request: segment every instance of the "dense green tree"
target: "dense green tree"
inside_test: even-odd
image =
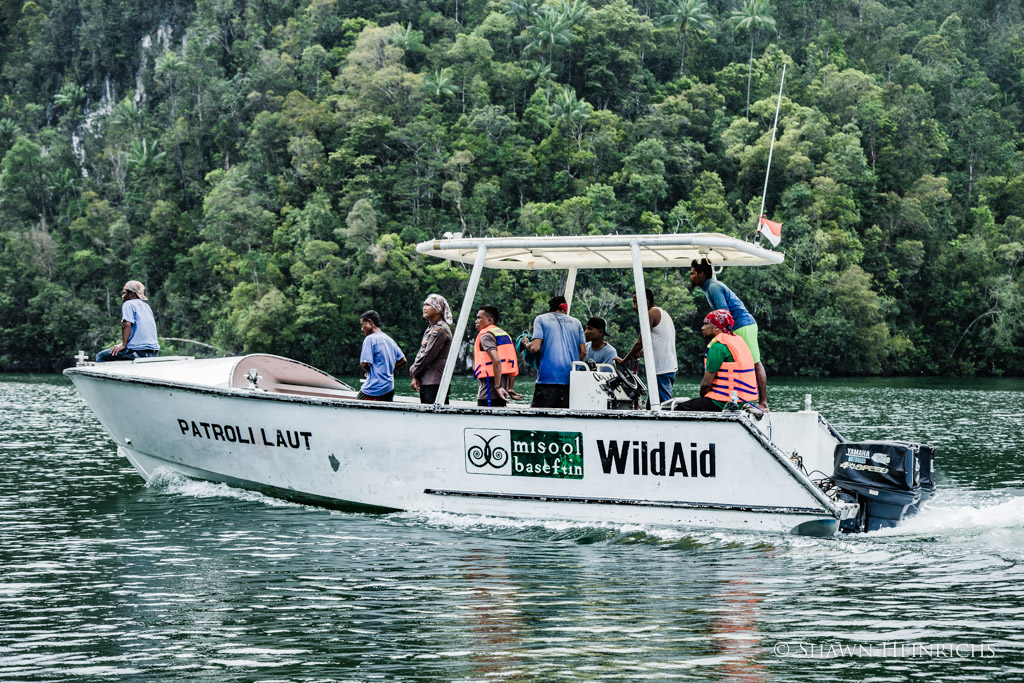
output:
[[[486,235],[709,231],[750,238],[762,200],[779,76],[788,67],[764,208],[783,224],[785,263],[769,269],[726,269],[723,276],[757,316],[771,373],[1024,373],[1024,139],[1018,134],[1024,124],[1024,9],[1013,3],[746,1],[514,0],[441,3],[332,0],[244,3],[208,0],[138,4],[36,0],[0,6],[0,367],[47,370],[66,363],[74,350],[112,343],[117,330],[118,286],[130,277],[146,281],[164,334],[210,342],[226,351],[275,350],[336,372],[354,371],[360,311],[376,307],[406,351],[414,350],[421,327],[419,303],[429,290],[459,300],[468,270],[420,257],[413,244],[449,231]],[[480,296],[502,307],[509,329],[526,328],[565,274],[487,273]],[[574,311],[604,314],[618,333],[635,332],[627,275],[581,272]],[[686,290],[685,272],[651,273],[660,301],[688,326],[706,304]],[[701,342],[696,335],[679,335],[682,366],[698,373]],[[754,52],[770,31],[774,36],[760,57]]]

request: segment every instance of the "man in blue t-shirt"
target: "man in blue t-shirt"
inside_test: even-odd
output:
[[[585,361],[592,361],[596,364],[605,364],[612,365],[617,354],[613,346],[605,341],[606,329],[606,321],[600,317],[591,317],[587,322],[584,328],[586,343]]]
[[[131,280],[124,285],[121,295],[122,300],[121,317],[121,342],[99,352],[96,357],[96,362],[117,361],[130,361],[138,358],[158,356],[159,346],[154,316],[147,302],[144,285],[140,281]]]
[[[556,296],[548,301],[549,312],[539,316],[534,320],[533,338],[526,346],[527,350],[534,353],[540,351],[541,357],[532,405],[532,407],[569,408],[569,379],[573,361],[584,359],[586,354],[585,338],[582,323],[577,319],[567,315],[568,305],[564,296]]]
[[[380,329],[381,322],[379,314],[373,310],[368,310],[359,317],[364,338],[360,355],[360,365],[367,374],[367,378],[357,396],[361,400],[381,401],[388,402],[392,401],[394,396],[394,371],[404,366],[408,362],[395,341]]]
[[[758,406],[763,412],[768,412],[766,372],[761,362],[758,341],[758,328],[755,320],[743,303],[725,284],[714,278],[712,266],[706,258],[699,261],[693,260],[691,264],[690,280],[693,287],[700,287],[704,292],[712,311],[721,309],[728,310],[734,321],[734,333],[743,339],[751,352],[755,365],[755,372],[758,388]]]

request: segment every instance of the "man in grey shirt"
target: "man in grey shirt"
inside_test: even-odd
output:
[[[435,402],[452,339],[452,334],[449,326],[454,321],[446,298],[438,294],[429,294],[423,305],[423,316],[428,323],[415,359],[409,371],[412,378],[412,388],[420,393],[421,404],[431,404]],[[445,403],[449,403],[446,396]]]
[[[615,348],[605,341],[606,329],[606,321],[600,317],[591,317],[583,328],[586,341],[586,352],[585,361],[593,361],[597,364],[612,364],[617,355]]]

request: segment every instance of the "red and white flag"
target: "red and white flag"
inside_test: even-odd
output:
[[[782,223],[768,220],[765,216],[760,216],[758,231],[774,246],[778,246],[781,240],[781,233]]]

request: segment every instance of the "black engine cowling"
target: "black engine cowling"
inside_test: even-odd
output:
[[[839,443],[835,449],[833,481],[842,492],[841,498],[858,502],[862,508],[857,518],[844,521],[841,526],[842,531],[870,531],[897,525],[905,516],[915,513],[923,502],[934,493],[933,468],[935,448],[924,444],[895,441],[873,442]]]

